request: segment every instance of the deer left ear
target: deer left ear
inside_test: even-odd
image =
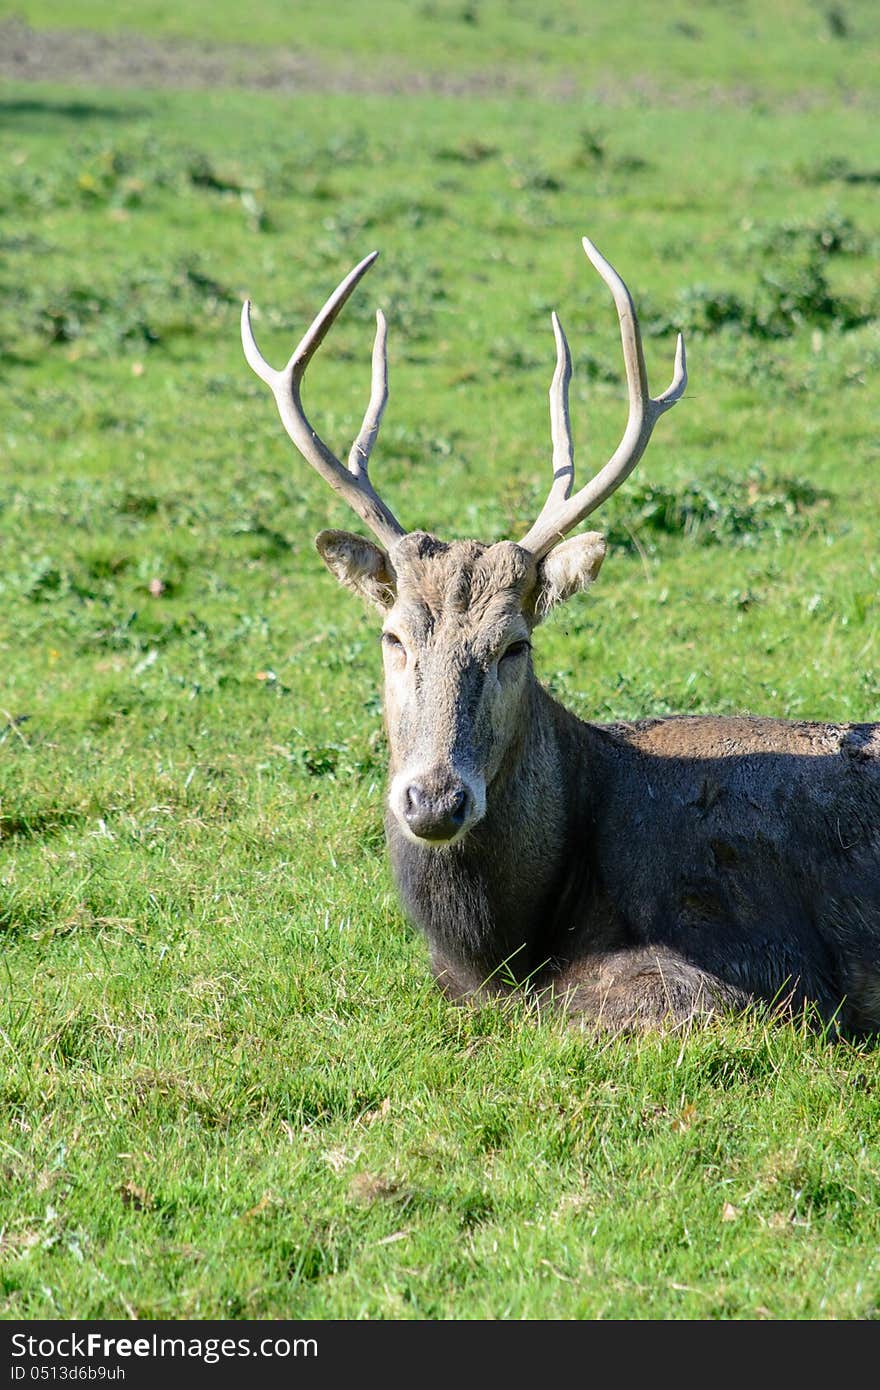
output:
[[[537,565],[536,584],[529,601],[535,623],[542,621],[555,605],[588,588],[596,578],[606,553],[606,544],[602,534],[589,532],[567,540],[555,548]]]
[[[383,612],[394,605],[396,594],[396,574],[386,551],[363,537],[343,531],[326,530],[319,533],[315,539],[315,545],[325,564],[338,581],[362,596]]]

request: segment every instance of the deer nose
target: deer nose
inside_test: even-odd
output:
[[[467,788],[459,782],[437,793],[416,782],[406,788],[403,799],[404,816],[408,827],[413,834],[426,841],[441,842],[453,839],[469,817],[472,807],[472,797]]]

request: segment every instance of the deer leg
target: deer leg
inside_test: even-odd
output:
[[[632,1032],[681,1027],[692,1021],[708,1018],[720,1011],[740,1010],[751,1002],[747,993],[694,966],[673,951],[661,946],[649,946],[599,955],[577,963],[566,970],[552,989],[553,1003],[581,1025],[593,1025],[611,1032]]]

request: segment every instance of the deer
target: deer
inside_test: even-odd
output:
[[[245,361],[271,390],[285,431],[299,452],[376,538],[329,528],[316,536],[316,548],[333,577],[380,612],[389,772],[384,828],[392,873],[405,913],[424,938],[434,980],[458,1004],[517,994],[581,1027],[620,1035],[683,1029],[726,1015],[801,1018],[835,1036],[866,1037],[880,1030],[880,724],[807,722],[756,716],[676,715],[605,724],[585,722],[554,699],[532,669],[532,635],[551,610],[593,585],[605,557],[606,543],[597,531],[569,535],[621,485],[642,458],[658,419],[681,399],[688,382],[684,342],[679,334],[672,383],[658,398],[650,396],[639,321],[627,284],[587,237],[583,248],[616,306],[628,395],[628,419],[621,441],[608,462],[576,492],[569,401],[572,356],[558,316],[551,315],[557,359],[550,388],[552,479],[541,513],[519,541],[444,540],[425,530],[406,531],[373,487],[367,468],[388,397],[387,324],[377,311],[370,399],[345,465],[313,430],[300,399],[304,372],[341,310],[379,253],[369,254],[337,285],[281,371],[270,367],[257,346],[246,299],[240,322]]]

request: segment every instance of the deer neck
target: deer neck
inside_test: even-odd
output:
[[[432,952],[466,967],[484,979],[501,969],[520,982],[541,966],[553,951],[560,905],[581,890],[587,856],[577,825],[588,824],[589,778],[585,776],[578,732],[589,728],[554,701],[535,678],[526,693],[522,724],[503,766],[488,790],[486,816],[462,841],[444,849],[422,848],[404,836],[390,812],[385,820],[394,878],[409,916],[427,937]]]

